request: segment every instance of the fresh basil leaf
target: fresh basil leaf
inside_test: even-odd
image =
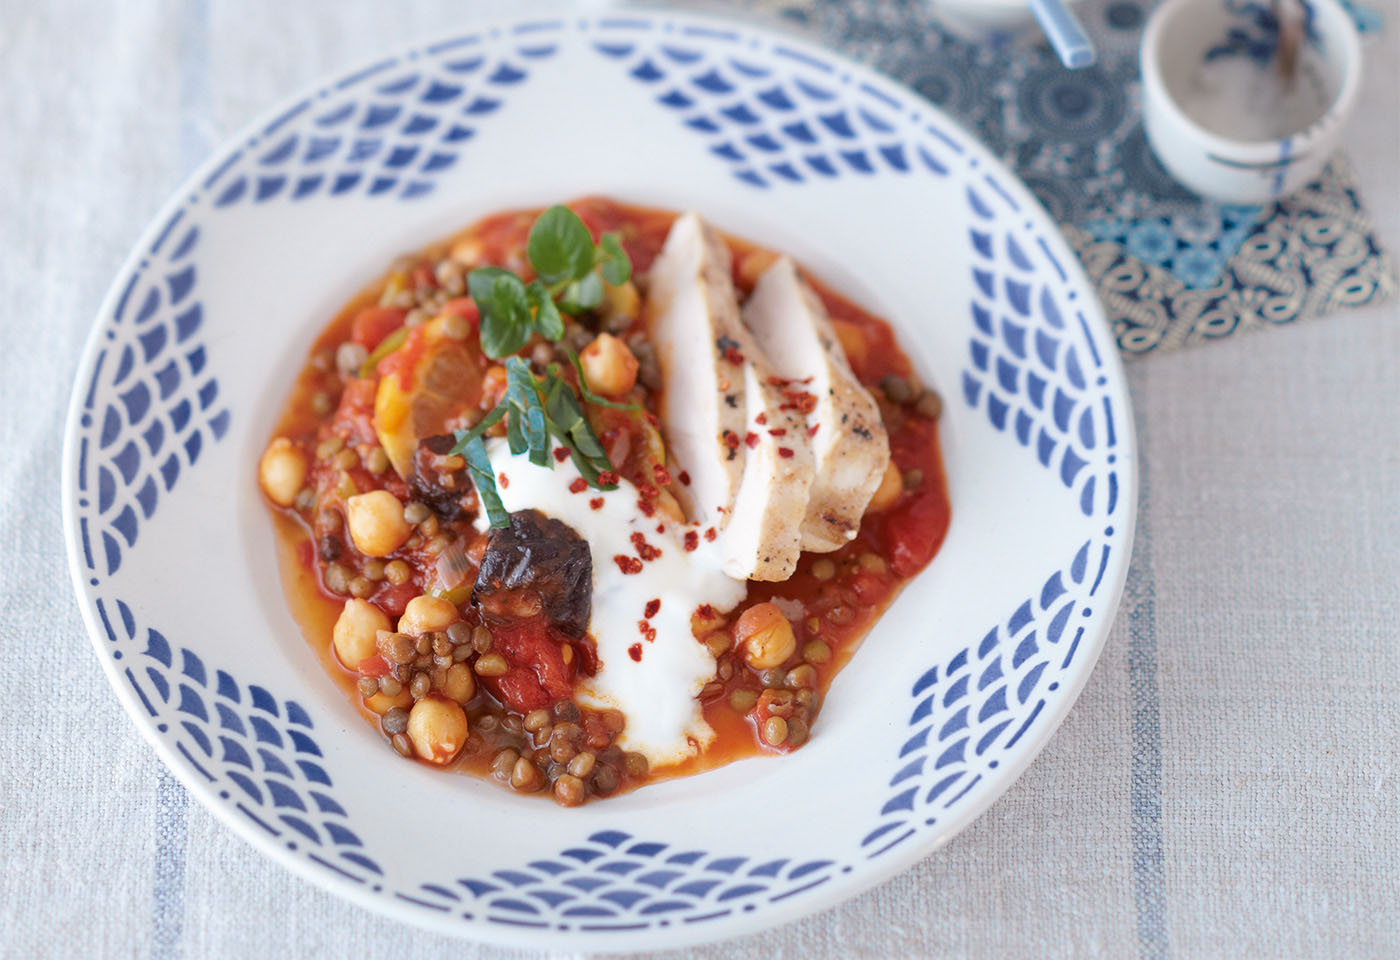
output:
[[[630,259],[619,241],[618,234],[613,231],[601,235],[598,251],[602,277],[609,285],[620,286],[628,281],[631,275],[631,264]]]
[[[461,451],[466,462],[480,501],[493,528],[506,528],[510,526],[510,518],[500,498],[497,488],[493,468],[483,442],[479,436],[468,441]]]
[[[564,322],[550,293],[539,280],[531,282],[526,288],[531,304],[536,310],[534,322],[535,329],[548,340],[556,342],[564,337],[565,329]]]
[[[598,483],[598,475],[603,471],[612,471],[613,467],[587,420],[571,388],[562,380],[552,379],[547,387],[545,405],[552,429],[570,449],[574,462],[588,483],[601,489],[614,489],[615,485],[603,485]]]
[[[576,371],[579,383],[580,393],[587,402],[599,406],[626,411],[635,412],[640,411],[641,407],[635,403],[620,403],[611,401],[592,392],[589,388],[578,354],[571,350],[567,353]],[[550,375],[557,375],[553,370]]]
[[[528,442],[524,430],[524,417],[522,413],[512,410],[507,419],[507,439],[512,454],[517,455],[528,451]]]
[[[559,302],[560,307],[565,313],[576,314],[595,309],[601,304],[603,295],[603,285],[601,277],[595,272],[590,272],[567,286]]]
[[[528,412],[526,423],[527,442],[531,461],[534,465],[552,468],[553,464],[544,409],[540,406],[533,406]]]
[[[484,353],[491,358],[500,358],[517,352],[525,345],[532,333],[533,322],[525,286],[515,274],[498,267],[484,267],[472,271],[468,276],[469,291],[481,314],[481,345]]]
[[[590,233],[579,217],[566,207],[557,204],[541,214],[532,227],[528,238],[527,249],[528,257],[537,274],[544,283],[551,284],[565,280],[577,280],[593,269],[593,243]]]

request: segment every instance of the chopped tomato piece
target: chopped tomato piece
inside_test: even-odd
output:
[[[553,634],[541,617],[492,627],[493,650],[505,658],[510,668],[504,675],[494,680],[495,694],[510,707],[523,713],[547,707],[571,695],[577,660],[572,655],[567,663],[563,654],[564,641]]]
[[[372,598],[374,603],[383,609],[385,613],[393,617],[397,617],[401,615],[410,600],[419,595],[420,590],[411,580],[403,584],[394,585],[386,583]]]
[[[376,442],[376,434],[372,421],[376,390],[375,381],[356,378],[349,381],[342,392],[341,399],[332,422],[343,432],[348,431],[350,443],[365,443]]]
[[[390,671],[390,667],[387,661],[378,653],[368,658],[361,660],[357,667],[357,672],[364,676],[379,677],[387,675]]]
[[[351,340],[365,347],[370,352],[389,334],[403,325],[407,314],[406,309],[374,306],[360,311],[351,322]]]
[[[441,313],[451,313],[462,317],[475,325],[479,324],[479,309],[475,302],[469,297],[459,297],[447,300],[441,308]]]

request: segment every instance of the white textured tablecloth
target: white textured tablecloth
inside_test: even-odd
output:
[[[1400,957],[1400,306],[1391,304],[1130,364],[1143,474],[1138,542],[1122,610],[1103,658],[1068,721],[1028,773],[973,827],[913,870],[840,908],[765,934],[695,952],[717,958],[901,956]],[[102,295],[129,247],[160,203],[217,142],[275,101],[321,75],[480,14],[523,4],[205,2],[104,4],[0,0],[0,705],[0,957],[504,956],[496,950],[428,935],[350,906],[272,865],[188,799],[125,717],[93,657],[72,596],[61,537],[58,480],[63,418],[76,360]],[[1363,101],[1349,132],[1351,156],[1386,245],[1400,251],[1400,11],[1391,0],[1388,36],[1372,49]]]

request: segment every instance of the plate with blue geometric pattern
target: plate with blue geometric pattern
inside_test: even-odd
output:
[[[349,900],[422,927],[517,946],[612,950],[670,947],[730,937],[805,916],[852,896],[933,853],[998,798],[1044,745],[1077,697],[1106,639],[1128,565],[1135,516],[1136,464],[1132,416],[1117,352],[1091,287],[1052,222],[1022,184],[937,108],[869,70],[788,36],[710,18],[631,12],[483,26],[382,58],[310,88],[233,138],[175,194],[137,244],[100,309],[74,384],[63,461],[64,522],[74,583],[100,664],[137,727],[190,792],[240,835],[281,865]],[[388,260],[499,209],[547,204],[586,194],[701,213],[724,230],[788,252],[828,284],[892,322],[918,371],[945,396],[941,434],[953,519],[940,554],[884,615],[831,688],[810,745],[784,758],[759,757],[574,809],[523,800],[493,785],[401,762],[327,678],[286,609],[254,467],[290,382],[325,319]]]

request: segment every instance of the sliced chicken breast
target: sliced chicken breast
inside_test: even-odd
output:
[[[837,549],[856,536],[862,516],[890,461],[888,438],[876,402],[857,380],[836,337],[829,316],[815,292],[802,280],[790,258],[781,257],[761,275],[743,310],[742,318],[779,377],[789,380],[787,396],[808,408],[805,426],[810,437],[815,471],[802,524],[801,549],[825,553]]]
[[[651,267],[647,317],[650,340],[656,350],[665,385],[660,399],[659,412],[669,454],[688,479],[672,487],[691,520],[720,528],[726,520],[742,483],[745,459],[742,443],[746,422],[745,377],[733,332],[742,328],[731,272],[731,256],[724,242],[692,212],[677,218],[661,251]]]
[[[795,572],[802,545],[802,530],[814,473],[814,462],[806,422],[798,404],[791,401],[774,381],[778,378],[757,344],[745,328],[736,335],[744,360],[748,421],[743,443],[746,454],[744,477],[723,535],[724,572],[736,578],[765,581],[785,581]]]

